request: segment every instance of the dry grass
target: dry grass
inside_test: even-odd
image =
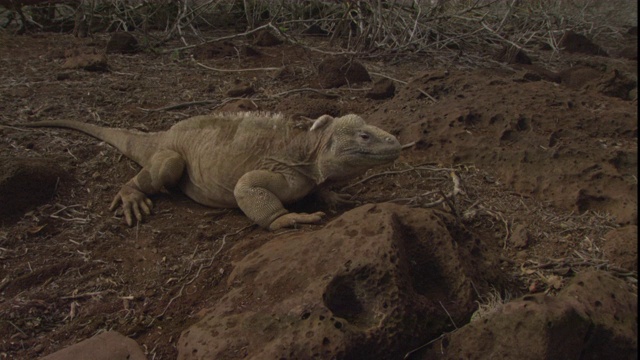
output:
[[[590,211],[579,214],[568,213],[562,210],[557,210],[538,200],[515,193],[504,185],[494,180],[493,176],[472,166],[461,165],[451,168],[428,164],[396,164],[393,168],[369,175],[343,189],[358,193],[359,197],[369,201],[390,201],[416,207],[444,209],[457,217],[461,223],[477,232],[493,235],[497,246],[502,248],[502,259],[510,263],[512,275],[520,280],[523,292],[530,291],[537,292],[541,291],[554,292],[562,287],[563,279],[573,276],[577,272],[589,269],[597,269],[607,271],[626,280],[634,287],[637,283],[637,272],[611,265],[599,247],[605,234],[618,226],[613,218],[607,214]],[[518,224],[525,225],[530,244],[519,248],[513,241],[513,229]],[[385,183],[394,178],[396,185],[393,189],[377,189],[377,183],[383,184],[382,177]],[[385,199],[366,199],[367,193],[386,193]],[[483,302],[489,304],[495,303],[489,295],[487,299],[479,295]],[[518,252],[527,252],[527,257],[518,257]],[[529,286],[537,283],[535,289]]]
[[[115,0],[111,1],[83,0],[78,8],[64,4],[23,7],[27,22],[37,29],[48,28],[41,17],[42,7],[53,6],[55,10],[48,22],[62,26],[80,18],[94,31],[137,31],[144,34],[144,42],[151,50],[171,39],[179,39],[187,48],[206,42],[221,40],[203,36],[203,30],[235,28],[239,36],[250,36],[259,28],[268,28],[288,41],[325,53],[340,53],[363,57],[405,57],[412,54],[430,57],[443,64],[455,63],[460,67],[474,67],[487,60],[484,55],[506,46],[524,50],[547,46],[557,51],[559,35],[569,30],[597,39],[608,40],[621,37],[628,26],[637,25],[637,2],[624,0],[604,1],[583,0],[563,1],[478,0],[430,1],[413,0],[388,2],[376,1],[275,1],[227,0],[137,1]],[[314,47],[306,43],[304,34],[311,26],[324,30],[329,41],[326,47]],[[21,22],[10,10],[0,13],[0,22],[5,28]]]

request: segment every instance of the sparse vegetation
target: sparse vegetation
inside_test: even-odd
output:
[[[24,20],[36,30],[49,29],[67,30],[73,27],[73,22],[84,21],[92,32],[115,31],[139,31],[147,37],[146,43],[153,47],[175,38],[180,38],[184,45],[192,45],[213,40],[202,32],[234,28],[239,34],[266,25],[291,42],[305,44],[304,34],[326,35],[330,41],[324,51],[338,51],[363,57],[425,55],[441,59],[442,64],[462,58],[462,63],[476,63],[482,56],[506,46],[522,49],[534,49],[543,46],[558,50],[558,40],[567,29],[594,39],[609,39],[619,37],[625,27],[637,26],[637,2],[625,0],[606,1],[586,0],[563,1],[471,0],[438,1],[432,0],[394,1],[266,1],[245,0],[225,1],[220,0],[142,1],[116,0],[112,1],[84,0],[78,5],[64,3],[23,6]],[[13,13],[19,8],[11,7],[1,13],[3,28],[22,24],[20,18]]]

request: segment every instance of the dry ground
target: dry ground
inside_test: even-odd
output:
[[[503,259],[492,265],[512,278],[500,291],[514,296],[529,292],[556,291],[573,272],[590,267],[605,269],[635,284],[637,265],[637,245],[627,237],[611,248],[609,231],[637,225],[637,103],[634,86],[621,85],[627,78],[637,79],[637,60],[579,54],[561,54],[542,50],[534,56],[538,64],[564,76],[562,83],[549,81],[535,68],[489,62],[479,70],[465,66],[434,67],[428,58],[397,59],[392,63],[377,59],[361,60],[376,81],[384,77],[397,79],[395,97],[378,101],[365,97],[372,82],[352,84],[337,89],[301,90],[318,85],[317,66],[331,56],[288,44],[259,48],[243,37],[202,50],[108,54],[106,72],[63,67],[74,55],[104,51],[109,33],[81,39],[65,34],[42,33],[18,36],[0,32],[0,123],[6,125],[44,119],[68,119],[149,131],[165,129],[181,119],[222,109],[259,109],[313,117],[323,114],[360,113],[371,122],[397,135],[408,147],[393,167],[375,170],[346,189],[361,203],[390,201],[420,207],[438,207],[456,215]],[[107,209],[119,186],[137,173],[137,166],[107,145],[76,132],[58,129],[28,129],[0,126],[0,155],[2,170],[21,179],[17,184],[4,185],[5,200],[0,238],[0,352],[3,358],[30,359],[56,351],[109,328],[130,336],[145,348],[149,359],[175,359],[179,333],[196,321],[198,311],[214,306],[228,289],[226,279],[236,261],[280,234],[255,228],[239,210],[218,210],[202,207],[177,192],[155,196],[155,213],[145,222],[130,229]],[[622,35],[608,49],[615,51],[636,40]],[[310,198],[293,207],[304,209],[323,208]],[[453,190],[457,180],[463,189],[448,201],[438,201]],[[219,69],[260,68],[254,71],[226,72],[203,68],[200,64]],[[325,225],[313,225],[295,231],[314,232]],[[26,164],[36,164],[32,173],[19,174]],[[249,86],[254,93],[228,93]],[[328,215],[327,223],[346,209]],[[162,50],[180,46],[170,42]],[[20,199],[32,202],[23,208]],[[232,101],[239,96],[251,101]]]

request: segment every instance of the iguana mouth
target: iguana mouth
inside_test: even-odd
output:
[[[358,155],[363,155],[364,157],[369,158],[381,160],[394,160],[399,157],[400,153],[399,149],[398,151],[394,150],[395,151],[383,152],[384,153],[376,152],[358,151],[354,153]]]

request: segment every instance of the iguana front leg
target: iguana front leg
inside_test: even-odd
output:
[[[292,201],[301,198],[309,192],[312,186],[308,181],[293,177],[287,177],[281,174],[265,170],[254,170],[242,176],[237,183],[234,189],[234,195],[240,209],[251,219],[261,226],[270,230],[275,230],[285,227],[291,227],[297,224],[314,223],[320,222],[325,214],[321,211],[310,214],[304,213],[289,213],[283,206],[283,199]]]
[[[123,185],[121,189],[115,197],[110,206],[111,211],[115,210],[121,202],[126,223],[131,227],[133,224],[133,216],[140,223],[143,219],[143,215],[150,215],[154,203],[146,196],[157,193],[165,187],[170,187],[176,185],[182,176],[185,166],[185,162],[179,154],[170,150],[162,150],[155,154],[151,159],[150,164],[146,166],[133,178]]]

